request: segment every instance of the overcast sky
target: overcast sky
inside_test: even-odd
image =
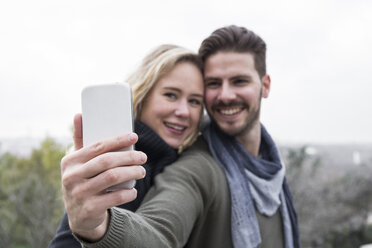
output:
[[[194,0],[174,1],[74,0],[55,1],[27,0],[13,0],[0,2],[0,138],[25,136],[32,137],[58,137],[71,135],[70,127],[74,113],[80,112],[80,93],[83,87],[92,84],[122,82],[137,65],[145,54],[159,44],[172,43],[197,51],[201,41],[217,28],[232,24],[247,27],[261,36],[268,45],[267,60],[268,72],[273,80],[269,98],[263,101],[262,121],[277,142],[372,143],[372,81],[370,76],[372,53],[372,0],[345,1],[315,0],[308,1],[290,0],[284,1],[270,0],[242,1]]]

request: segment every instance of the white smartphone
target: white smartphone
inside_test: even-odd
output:
[[[132,104],[132,95],[130,86],[127,84],[109,84],[89,86],[83,89],[81,94],[82,106],[82,120],[83,142],[83,146],[87,146],[103,139],[116,136],[121,134],[128,133],[133,131]],[[108,188],[107,191],[114,191],[120,189],[128,189],[133,188],[135,184],[135,180],[131,180]],[[129,150],[133,149],[133,145],[127,149],[123,150]]]

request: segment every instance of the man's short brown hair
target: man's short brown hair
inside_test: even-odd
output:
[[[243,27],[239,27],[234,25],[230,25],[216,30],[208,37],[203,41],[199,49],[199,53],[204,63],[208,57],[220,51],[227,52],[246,52],[251,53],[254,57],[255,67],[260,76],[263,77],[266,73],[266,45],[264,41],[257,35],[253,32]]]

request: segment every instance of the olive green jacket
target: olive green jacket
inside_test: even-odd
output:
[[[226,248],[233,247],[231,236],[231,208],[229,188],[223,171],[210,154],[204,139],[200,139],[176,161],[155,178],[155,184],[147,194],[141,206],[135,213],[115,207],[110,210],[111,217],[108,231],[98,243],[87,243],[80,240],[83,247],[168,247],[172,248],[181,247]]]
[[[174,163],[166,168],[163,173],[156,175],[155,184],[147,194],[140,207],[135,213],[121,208],[110,208],[110,222],[108,231],[102,239],[95,243],[88,243],[78,239],[83,247],[90,248],[140,247],[171,248],[183,247],[198,248],[232,248],[231,225],[231,205],[229,188],[223,171],[210,154],[207,145],[202,137]],[[273,217],[266,217],[256,212],[258,219],[262,241],[260,248],[284,247],[282,222],[279,210]]]

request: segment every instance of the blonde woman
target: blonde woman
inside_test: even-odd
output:
[[[144,58],[138,69],[129,77],[128,82],[132,86],[133,94],[133,107],[135,122],[135,132],[138,136],[131,134],[124,134],[118,137],[103,141],[100,146],[94,145],[82,148],[81,121],[81,115],[76,115],[74,121],[74,140],[76,151],[65,156],[61,162],[64,197],[66,212],[54,238],[48,247],[82,247],[73,237],[70,227],[80,219],[95,219],[86,225],[92,225],[90,233],[100,232],[100,227],[96,223],[105,224],[108,212],[103,210],[110,208],[112,204],[134,211],[138,208],[146,193],[153,184],[154,177],[168,165],[175,161],[180,153],[194,142],[199,132],[198,128],[201,122],[203,97],[202,63],[197,55],[184,48],[172,45],[161,45]],[[138,174],[135,189],[118,191],[109,193],[102,193],[103,189],[126,180],[129,176],[133,176],[134,171]],[[136,151],[110,152],[138,141],[135,145]],[[128,157],[132,158],[133,164],[138,170],[121,165],[128,164]],[[119,204],[128,201],[128,191],[132,191],[130,202],[122,205]]]

